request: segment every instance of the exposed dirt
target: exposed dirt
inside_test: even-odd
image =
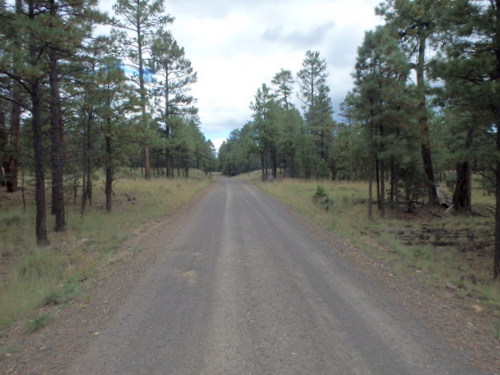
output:
[[[25,324],[21,322],[0,333],[0,374],[64,374],[72,360],[86,349],[91,342],[109,322],[145,271],[153,266],[164,248],[178,228],[189,219],[191,208],[196,200],[182,208],[135,231],[121,248],[124,260],[102,270],[102,277],[85,285],[87,294],[91,296],[90,300],[82,299],[72,301],[63,308],[56,306],[46,306],[40,312],[48,311],[57,318],[53,323],[32,334],[25,332]],[[429,289],[424,283],[426,277],[416,270],[414,275],[402,274],[314,224],[308,219],[288,209],[289,213],[299,219],[319,238],[354,264],[357,269],[383,288],[387,290],[410,311],[427,323],[428,327],[439,333],[471,362],[493,374],[500,374],[500,341],[492,335],[491,316],[500,319],[499,311],[481,310],[468,307],[454,290],[447,287]],[[382,251],[391,251],[367,236],[366,240]],[[139,252],[130,251],[139,247]],[[475,305],[472,298],[470,304]]]
[[[460,275],[462,286],[465,279],[475,285],[482,284],[487,284],[491,282],[492,266],[492,261],[494,257],[494,243],[493,222],[472,222],[466,227],[454,227],[450,225],[445,225],[439,221],[427,221],[423,222],[414,221],[412,225],[408,225],[396,230],[392,230],[394,236],[398,238],[402,244],[411,248],[418,252],[421,245],[437,256],[445,256],[457,260],[449,264],[450,270]]]
[[[477,226],[474,228],[464,228],[452,229],[429,225],[424,224],[418,228],[408,227],[397,232],[398,236],[405,245],[413,246],[414,245],[431,245],[435,247],[453,247],[464,253],[476,253],[476,256],[485,257],[492,253],[494,238],[493,230],[491,226]]]

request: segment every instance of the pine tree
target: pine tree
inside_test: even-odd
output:
[[[256,91],[255,100],[249,107],[254,111],[253,116],[254,120],[255,138],[261,157],[262,181],[269,181],[269,168],[271,168],[272,177],[276,179],[277,173],[277,143],[278,135],[275,116],[278,106],[274,99],[269,87],[265,83]]]
[[[368,145],[370,164],[369,173],[370,189],[376,177],[377,196],[378,206],[384,216],[386,196],[385,182],[389,170],[391,175],[391,199],[398,207],[399,197],[399,182],[405,169],[415,169],[415,162],[413,156],[417,143],[411,131],[411,120],[408,111],[413,96],[406,84],[409,72],[409,66],[398,44],[392,28],[385,26],[366,33],[363,44],[358,50],[358,56],[356,66],[354,95],[349,96],[350,104],[353,108],[351,114],[365,125],[365,132]],[[405,184],[409,194],[413,180],[407,180]],[[411,202],[412,198],[407,199]]]
[[[19,145],[20,137],[22,106],[22,88],[20,84],[16,79],[11,79],[11,95],[10,128],[7,132],[6,153],[4,156],[2,164],[5,172],[5,185],[8,192],[14,192],[17,190],[18,180],[18,175],[20,152]],[[20,16],[23,7],[21,0],[16,0],[15,5],[15,12],[17,16]],[[17,39],[13,41],[15,46],[19,49],[22,48],[21,40]],[[19,61],[13,61],[12,68],[20,66]],[[19,54],[14,54],[13,59],[18,58]]]
[[[173,18],[167,15],[163,15],[164,7],[164,0],[118,0],[113,8],[115,13],[122,18],[116,24],[133,37],[125,36],[125,43],[132,69],[136,72],[133,79],[139,88],[139,94],[141,101],[142,126],[145,132],[144,158],[145,174],[146,179],[151,178],[151,174],[149,144],[149,120],[147,111],[148,95],[146,84],[146,69],[147,65],[146,60],[150,57],[150,53],[153,35],[158,28],[173,22]]]
[[[132,113],[138,110],[137,105],[138,101],[135,95],[134,89],[127,84],[127,78],[121,66],[120,62],[116,57],[112,55],[103,59],[102,64],[97,71],[97,80],[99,91],[95,94],[98,96],[100,104],[96,109],[96,114],[100,117],[101,133],[104,140],[103,155],[103,161],[105,173],[105,184],[106,210],[111,213],[112,207],[113,185],[115,178],[115,174],[116,168],[126,163],[122,160],[131,144],[130,135],[130,124],[134,122],[134,117],[126,118]]]
[[[276,73],[271,82],[275,86],[274,95],[276,96],[277,102],[281,105],[287,110],[291,109],[291,104],[289,103],[289,99],[292,93],[294,81],[291,71],[282,69],[281,68],[280,72]]]
[[[159,108],[161,122],[164,124],[164,133],[168,144],[172,134],[170,122],[170,118],[174,116],[195,115],[197,110],[192,104],[194,99],[189,93],[189,86],[197,81],[197,75],[192,68],[190,60],[185,57],[185,53],[183,48],[179,47],[171,33],[161,28],[156,32],[152,47],[152,58],[150,63],[151,67],[157,78],[155,90],[155,94],[159,100],[164,105]],[[167,177],[173,177],[173,154],[168,146],[165,151],[167,172]]]
[[[299,88],[299,98],[304,105],[304,110],[306,114],[310,109],[314,105],[319,93],[319,87],[326,83],[327,71],[326,61],[320,58],[320,55],[318,51],[307,51],[306,56],[302,64],[302,69],[297,73]]]
[[[34,164],[35,170],[36,232],[37,244],[42,245],[48,244],[46,225],[45,171],[45,154],[43,144],[44,123],[42,115],[42,89],[45,82],[47,69],[44,52],[44,43],[39,36],[45,34],[46,26],[41,20],[46,9],[42,4],[32,0],[28,0],[23,8],[19,8],[20,3],[15,3],[18,7],[13,11],[2,9],[2,25],[0,43],[0,48],[3,52],[0,56],[0,71],[9,77],[23,88],[28,96],[30,101],[31,123],[33,135]]]
[[[330,88],[326,85],[327,71],[326,61],[320,57],[319,52],[306,51],[306,57],[302,64],[302,69],[297,73],[298,78],[300,99],[304,104],[304,108],[306,123],[310,132],[313,136],[319,158],[315,173],[316,177],[328,177],[335,178],[335,161],[331,158],[334,127],[335,125],[332,118],[333,112],[331,101],[329,97]]]
[[[500,159],[498,155],[500,151],[500,92],[499,88],[500,70],[500,0],[486,2],[464,1],[455,2],[447,8],[439,26],[447,31],[446,35],[450,38],[445,44],[443,54],[435,63],[436,75],[445,79],[447,89],[449,94],[453,94],[455,103],[466,108],[474,117],[474,121],[470,128],[476,134],[483,133],[495,138],[495,144],[492,149],[483,156],[489,158],[493,155],[493,177],[496,200],[495,227],[495,250],[493,272],[495,278],[500,278]],[[465,169],[465,173],[471,173]]]
[[[420,137],[421,154],[424,170],[427,177],[427,189],[429,202],[433,203],[437,202],[436,183],[430,138],[429,112],[427,104],[428,92],[426,74],[428,45],[437,31],[436,22],[443,7],[444,0],[385,0],[376,10],[377,14],[383,16],[389,25],[395,29],[400,36],[402,45],[412,62],[412,66],[416,74],[416,92],[418,100],[418,125],[420,132]]]

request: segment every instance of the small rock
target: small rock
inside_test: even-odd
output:
[[[100,332],[98,331],[94,332],[91,334],[94,336],[99,336],[100,334]]]
[[[472,305],[472,308],[475,312],[480,313],[483,311],[483,307],[477,304],[473,304],[475,305]]]
[[[445,285],[447,286],[445,287],[451,290],[458,290],[458,286],[451,282],[447,281]]]

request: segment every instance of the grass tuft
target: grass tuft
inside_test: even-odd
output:
[[[46,312],[32,319],[28,320],[27,324],[26,325],[26,331],[30,333],[33,333],[42,328],[48,325],[52,320],[52,318],[50,314]]]
[[[22,214],[15,212],[14,213],[10,213],[4,214],[0,216],[0,228],[1,226],[8,227],[15,227],[13,226],[19,227],[25,224],[25,216],[24,218]]]
[[[59,286],[59,288],[45,296],[43,303],[47,305],[57,305],[66,303],[77,297],[82,294],[82,288],[80,284],[75,281],[69,280],[67,282]]]
[[[16,272],[20,280],[21,279],[28,279],[35,280],[47,278],[51,278],[55,274],[60,274],[62,265],[60,263],[59,254],[53,252],[53,251],[36,248],[33,251],[26,253],[20,257],[16,265]]]

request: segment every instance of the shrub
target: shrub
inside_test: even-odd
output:
[[[333,206],[334,202],[333,200],[325,190],[323,186],[318,185],[315,193],[313,197],[313,202],[317,205],[318,205],[327,211]]]

